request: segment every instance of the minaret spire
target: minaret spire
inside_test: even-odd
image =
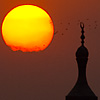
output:
[[[82,30],[81,33],[82,33],[81,37],[82,41],[81,42],[83,46],[84,44],[84,38],[85,40],[84,31],[84,23],[82,22],[80,22],[80,26]]]
[[[74,87],[73,88],[66,97],[66,100],[98,100],[97,96],[95,95],[89,86],[87,81],[86,74],[86,70],[88,58],[89,52],[88,54],[88,50],[84,45],[84,38],[85,40],[84,31],[84,22],[83,24],[81,21],[80,26],[82,30],[81,33],[82,33],[81,37],[82,41],[81,40],[82,45],[77,49],[76,54],[76,59],[78,66],[78,78],[76,83]]]

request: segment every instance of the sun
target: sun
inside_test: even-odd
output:
[[[54,34],[54,27],[53,22],[51,18],[47,12],[41,8],[33,5],[22,5],[17,7],[16,7],[9,12],[5,17],[2,24],[2,35],[3,39],[5,42],[7,46],[8,46],[14,51],[20,50],[24,52],[40,51],[43,50],[48,47],[48,46],[51,42]]]

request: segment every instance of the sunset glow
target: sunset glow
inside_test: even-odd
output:
[[[49,15],[42,9],[36,6],[30,5],[22,5],[13,9],[8,13],[4,19],[3,23],[2,24],[2,36],[7,46],[8,45],[14,51],[20,50],[24,52],[40,51],[45,49],[49,45],[52,40],[54,32],[54,28],[53,23]]]

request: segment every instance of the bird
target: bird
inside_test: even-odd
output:
[[[68,28],[65,29],[68,30]]]
[[[94,22],[97,23],[97,21]]]
[[[68,25],[70,25],[70,22],[68,22]]]
[[[89,18],[85,19],[88,20],[89,20]]]
[[[63,32],[62,35],[64,35]]]
[[[55,34],[53,35],[55,35],[59,32],[57,31],[53,33]]]
[[[94,27],[95,30],[97,27]]]

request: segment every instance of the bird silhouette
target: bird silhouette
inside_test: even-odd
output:
[[[62,35],[64,35],[63,32]]]
[[[97,23],[97,21],[94,22]]]
[[[68,25],[70,25],[70,22],[68,22]]]
[[[68,28],[65,29],[68,30]]]
[[[97,27],[94,27],[95,30]]]
[[[90,18],[85,19],[88,21],[89,19]]]
[[[55,34],[53,35],[55,35],[59,32],[57,31],[53,33]]]

